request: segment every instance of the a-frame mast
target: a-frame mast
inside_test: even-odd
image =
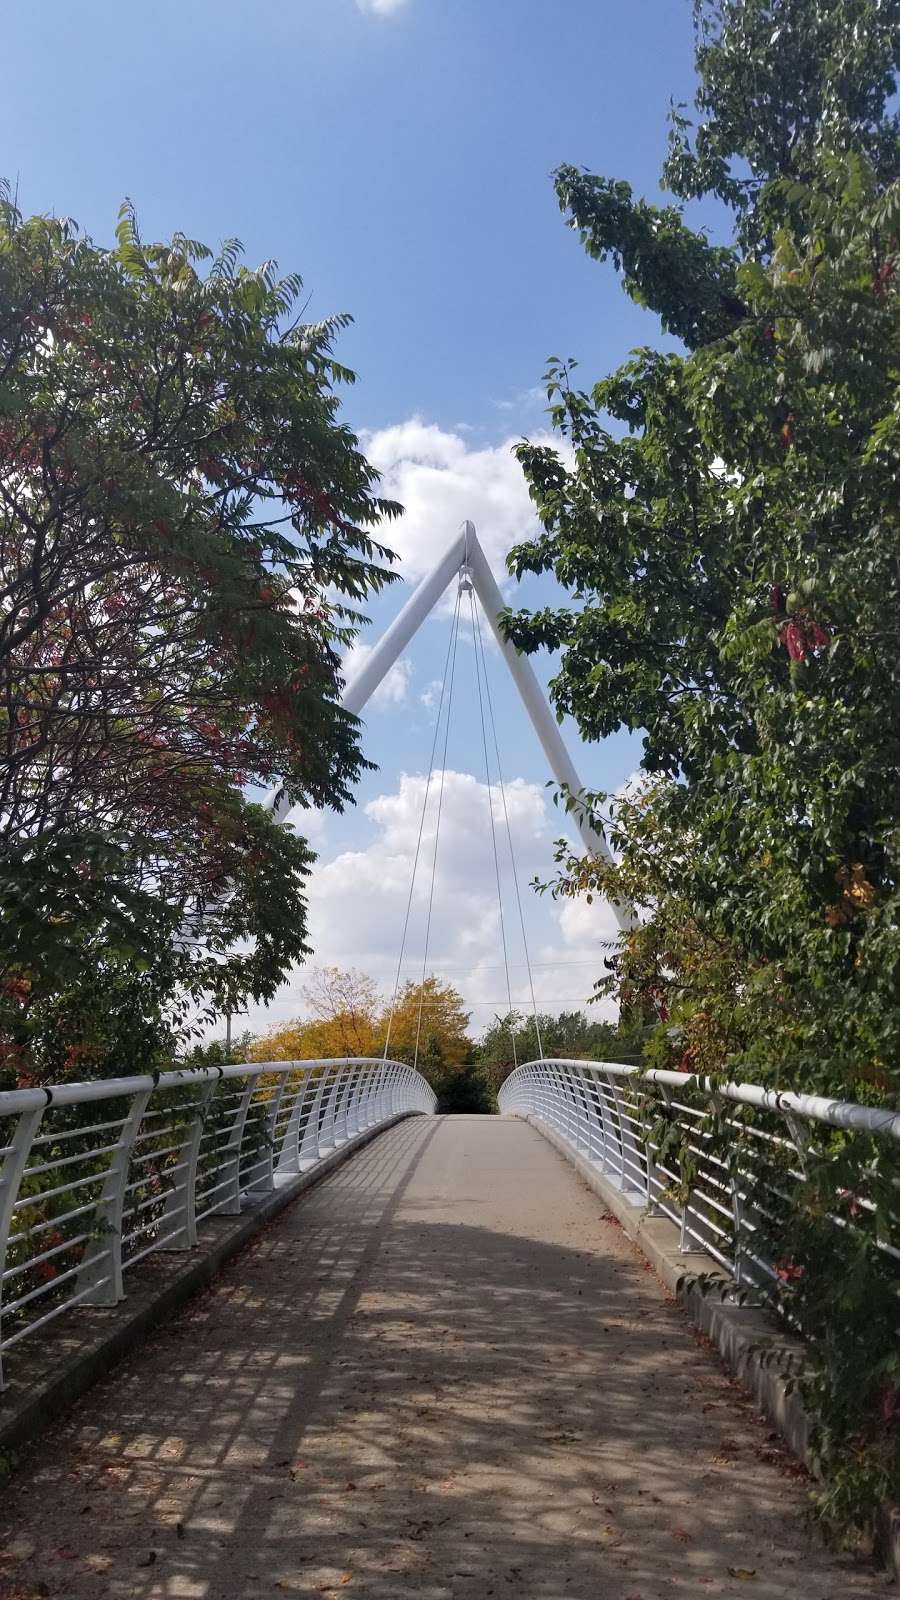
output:
[[[466,521],[430,574],[424,577],[357,673],[346,685],[341,704],[358,716],[454,578],[469,576],[557,783],[576,798],[585,791],[543,691],[528,660],[505,639],[498,620],[505,607],[502,596],[479,543],[473,522]],[[611,856],[605,837],[590,824],[583,810],[576,808],[570,816],[586,849],[609,860]],[[281,821],[290,809],[276,789],[265,800]],[[623,929],[631,926],[632,919],[624,907],[612,907]]]

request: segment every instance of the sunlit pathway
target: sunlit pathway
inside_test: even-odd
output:
[[[0,1596],[169,1600],[329,1594],[382,1599],[504,1596],[546,1600],[659,1600],[700,1594],[812,1600],[885,1593],[872,1572],[810,1546],[801,1526],[803,1487],[784,1467],[776,1444],[592,1194],[539,1134],[522,1122],[483,1118],[417,1119],[389,1130],[270,1228],[217,1285],[82,1402],[67,1425],[40,1444],[3,1496]]]

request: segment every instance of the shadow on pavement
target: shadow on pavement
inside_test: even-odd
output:
[[[539,1600],[650,1600],[700,1594],[814,1600],[883,1592],[872,1572],[812,1545],[800,1525],[804,1489],[735,1383],[726,1377],[594,1196],[532,1128],[514,1120],[457,1117],[405,1123],[389,1131],[272,1225],[226,1272],[221,1281],[83,1402],[53,1442],[38,1446],[5,1495],[0,1596],[194,1600],[318,1594],[432,1600],[499,1595]]]

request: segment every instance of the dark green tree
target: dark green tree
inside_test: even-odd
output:
[[[582,1010],[557,1013],[539,1013],[536,1019],[533,1015],[515,1013],[496,1017],[477,1044],[474,1053],[478,1069],[493,1096],[516,1064],[537,1059],[541,1055],[562,1059],[610,1060],[630,1062],[637,1060],[634,1039],[609,1022],[592,1019]]]
[[[21,215],[5,194],[0,196],[0,902],[0,1028],[10,1070],[27,1066],[33,1023],[83,976],[94,988],[107,975],[111,1006],[125,979],[230,1008],[271,993],[288,965],[306,952],[304,882],[311,856],[303,840],[276,826],[247,793],[275,783],[298,805],[344,805],[363,766],[355,720],[340,708],[340,654],[359,617],[358,606],[390,576],[372,529],[399,509],[377,496],[377,478],[339,414],[338,386],[353,377],[332,354],[344,317],[309,326],[297,314],[300,279],[278,279],[271,262],[249,271],[232,241],[217,255],[180,235],[163,244],[143,242],[132,209],[123,207],[114,249],[98,248],[67,221]],[[188,918],[194,939],[179,937]]]
[[[543,530],[510,557],[515,572],[552,572],[572,599],[507,622],[518,647],[561,651],[553,698],[591,740],[624,726],[644,732],[645,789],[616,803],[597,798],[622,855],[616,868],[562,851],[556,893],[608,893],[639,907],[640,925],[622,940],[607,984],[661,1019],[650,1049],[653,1061],[896,1105],[900,1080],[900,674],[898,663],[900,403],[900,143],[894,97],[900,42],[900,9],[894,0],[705,0],[697,5],[697,126],[678,108],[665,176],[677,199],[717,196],[734,213],[733,243],[716,247],[688,227],[677,203],[663,210],[633,199],[627,186],[565,168],[556,176],[560,203],[592,254],[619,266],[626,290],[684,342],[682,354],[641,348],[620,370],[585,391],[566,364],[552,363],[548,383],[553,422],[572,455],[526,444],[519,450]],[[863,1521],[877,1497],[898,1492],[900,1324],[890,1266],[871,1229],[853,1238],[825,1220],[854,1161],[872,1183],[881,1229],[898,1239],[896,1150],[884,1145],[827,1151],[800,1210],[780,1219],[778,1245],[797,1268],[788,1299],[809,1335],[813,1375],[806,1386],[828,1485],[821,1503],[836,1521]]]

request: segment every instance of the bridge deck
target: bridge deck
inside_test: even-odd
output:
[[[880,1593],[873,1574],[810,1546],[801,1527],[803,1487],[785,1468],[769,1434],[597,1201],[541,1136],[524,1123],[482,1117],[409,1121],[390,1130],[272,1225],[206,1294],[81,1403],[64,1428],[38,1446],[3,1497],[0,1595],[88,1600],[253,1600],[292,1594],[428,1600],[506,1596],[531,1600],[668,1600],[700,1594],[814,1600]]]

